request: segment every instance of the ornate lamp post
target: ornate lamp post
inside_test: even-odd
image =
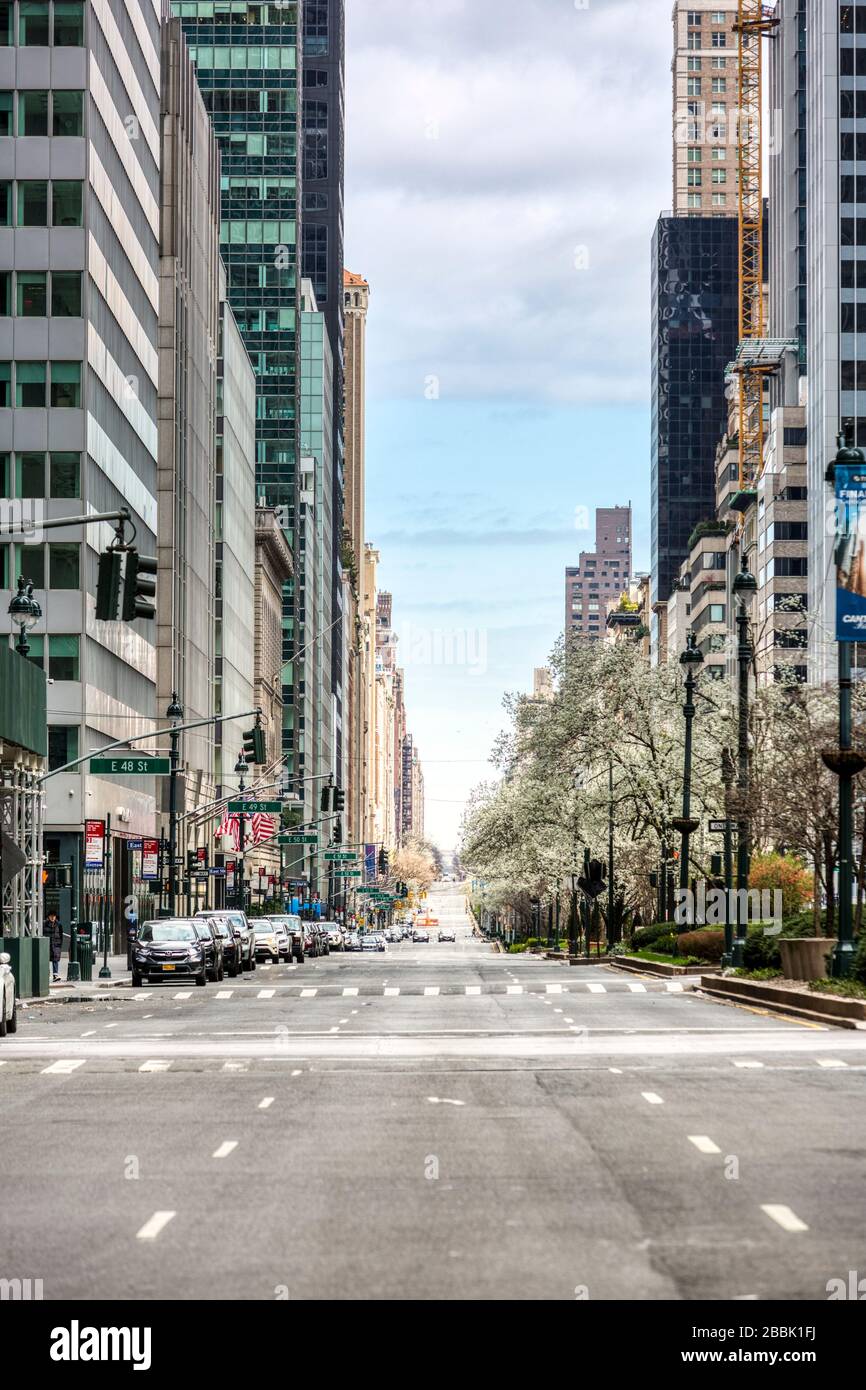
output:
[[[749,743],[749,681],[753,654],[749,629],[750,622],[748,604],[757,590],[757,581],[749,571],[747,558],[743,553],[740,570],[732,583],[732,593],[737,602],[738,660],[737,834],[737,876],[738,904],[748,900],[741,895],[748,887],[750,860],[750,819],[748,805],[750,774]],[[747,922],[738,920],[742,914],[738,912],[737,928],[732,947],[732,965],[741,968],[746,940]]]
[[[736,768],[731,750],[726,747],[722,750],[722,780],[724,788],[724,807],[725,819],[724,842],[724,879],[726,904],[724,926],[724,950],[722,960],[723,967],[727,968],[732,965],[733,951],[733,929],[729,909],[733,884],[733,862],[731,820],[731,792],[736,776]]]
[[[239,905],[242,910],[246,911],[245,868],[245,815],[241,813],[239,819],[239,866],[237,878]],[[242,800],[245,789],[245,775],[248,770],[248,765],[242,752],[238,758],[234,771],[239,777],[239,795]]]
[[[42,616],[41,606],[33,597],[33,583],[20,576],[18,580],[18,591],[9,604],[8,612],[14,624],[18,626],[19,632],[15,647],[16,652],[23,657],[28,657],[30,649],[26,633],[33,628]]]
[[[681,834],[681,846],[679,886],[682,891],[689,888],[689,849],[691,833],[698,828],[699,822],[691,817],[690,807],[692,750],[692,729],[695,712],[694,694],[696,686],[697,673],[703,663],[703,655],[697,647],[694,632],[690,630],[687,635],[686,647],[680,658],[680,663],[686,673],[685,686],[686,699],[683,708],[685,719],[685,740],[682,809],[682,815],[672,821],[673,829]]]
[[[839,746],[822,751],[822,762],[839,778],[838,915],[838,932],[830,963],[830,973],[835,979],[850,976],[855,950],[853,936],[852,905],[853,818],[852,803],[853,780],[866,766],[866,758],[853,748],[852,725],[852,666],[850,641],[838,640],[839,720]],[[825,480],[835,490],[837,465],[866,471],[866,455],[858,448],[844,447],[844,436],[840,433],[837,438],[838,452],[827,468]]]

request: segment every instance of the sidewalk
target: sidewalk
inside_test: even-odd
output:
[[[67,981],[68,957],[65,953],[60,962],[60,984],[50,984],[50,991],[49,995],[22,1000],[22,1004],[32,1005],[55,1001],[66,1002],[78,1002],[102,995],[110,996],[109,991],[119,986],[129,986],[131,982],[131,974],[127,966],[125,955],[108,955],[108,966],[112,975],[107,979],[99,979],[98,975],[103,963],[102,954],[94,959],[92,982]]]

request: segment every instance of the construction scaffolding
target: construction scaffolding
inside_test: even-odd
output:
[[[42,929],[43,791],[37,780],[43,769],[42,761],[4,743],[0,757],[0,825],[2,829],[2,850],[0,854],[2,875],[2,936],[17,937],[40,935]]]

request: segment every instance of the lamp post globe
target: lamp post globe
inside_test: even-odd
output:
[[[13,623],[20,630],[16,645],[16,651],[21,655],[26,657],[30,649],[26,634],[33,628],[42,616],[41,606],[33,597],[33,583],[19,575],[17,592],[9,604],[8,611]]]

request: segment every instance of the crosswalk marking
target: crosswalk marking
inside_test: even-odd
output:
[[[592,993],[607,993],[606,986],[600,983],[588,983],[587,986],[588,991]]]
[[[790,1233],[798,1233],[808,1231],[808,1227],[787,1205],[779,1204],[762,1204],[761,1209],[767,1216],[778,1224],[784,1230]]]
[[[225,1141],[212,1153],[212,1158],[217,1159],[223,1159],[230,1155],[238,1146],[238,1141]]]
[[[721,1153],[720,1149],[708,1136],[702,1135],[689,1135],[688,1139],[701,1153],[713,1155]]]
[[[400,995],[400,991],[399,987],[386,987],[384,990],[384,995],[387,997],[395,997]]]
[[[234,991],[230,989],[225,990],[221,990],[217,992],[216,997],[219,1000],[227,1000],[232,998]]]
[[[764,1063],[758,1060],[738,1059],[734,1059],[733,1065],[738,1068],[745,1069],[755,1069],[764,1067]]]
[[[192,997],[192,991],[182,991],[174,993],[174,998],[178,1000],[184,1000],[188,999]]]
[[[641,1095],[649,1104],[656,1105],[660,1105],[664,1103],[662,1097],[653,1092],[642,1092]]]
[[[48,1066],[42,1069],[42,1074],[54,1074],[67,1075],[84,1065],[84,1059],[62,1059],[52,1063]]]
[[[300,998],[310,998],[315,997],[318,992],[316,988],[307,988],[301,990]]]
[[[465,986],[465,995],[480,995],[481,991],[481,986]]]
[[[257,997],[260,999],[268,999],[273,998],[276,992],[274,989],[263,989],[258,991]]]
[[[822,1058],[818,1060],[818,1067],[833,1069],[840,1068],[845,1068],[848,1064],[843,1060],[835,1058]]]
[[[522,994],[524,991],[522,985],[507,985],[506,990],[507,994],[511,995]]]
[[[344,997],[356,997],[359,993],[359,987],[347,987],[343,989],[342,993]]]
[[[561,994],[563,989],[562,984],[546,984],[545,988],[546,994]]]
[[[440,986],[426,986],[424,989],[424,996],[438,996],[440,993]]]
[[[173,1211],[157,1211],[137,1232],[136,1238],[140,1240],[154,1240],[177,1213]]]
[[[154,1059],[145,1062],[139,1067],[139,1071],[144,1073],[149,1072],[164,1072],[169,1070],[171,1066],[171,1061]]]
[[[261,1110],[269,1109],[274,1103],[274,1097],[265,1097],[260,1102],[258,1108]]]
[[[646,992],[646,987],[644,984],[637,982],[627,982],[627,987],[630,992],[637,993],[642,993]]]
[[[682,983],[675,981],[668,981],[666,984],[666,988],[668,992],[683,992],[684,987],[683,987]]]

